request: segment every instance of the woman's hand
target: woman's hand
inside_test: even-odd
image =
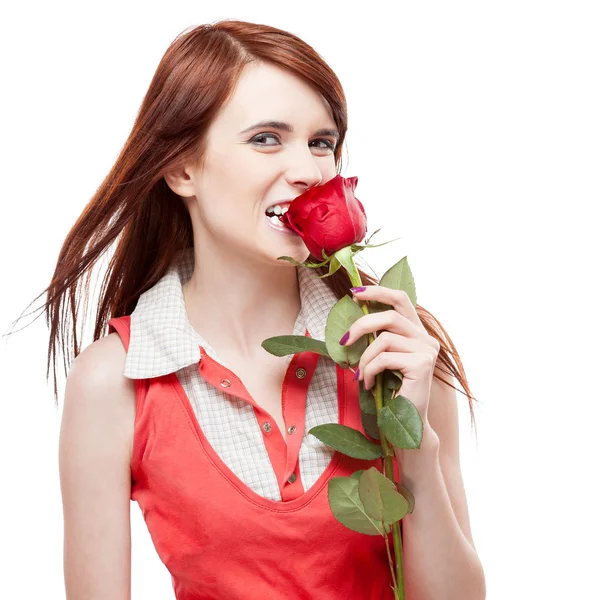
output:
[[[349,336],[344,345],[349,345],[355,342],[362,336],[369,333],[380,332],[375,339],[366,349],[362,355],[358,365],[359,379],[363,381],[364,388],[369,389],[374,385],[376,375],[386,370],[400,370],[403,375],[402,385],[398,393],[407,398],[417,407],[425,427],[429,427],[428,417],[427,413],[434,370],[440,347],[438,340],[429,335],[422,324],[412,303],[406,292],[377,285],[364,286],[364,291],[360,292],[352,290],[356,298],[361,301],[376,301],[392,306],[394,309],[362,316],[353,323],[349,330]]]

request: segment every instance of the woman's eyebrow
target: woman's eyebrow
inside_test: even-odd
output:
[[[264,120],[254,124],[240,132],[241,135],[257,128],[273,128],[292,133],[294,130],[293,126],[285,122],[270,120]],[[315,132],[315,135],[327,135],[339,139],[340,135],[337,129],[323,128]]]

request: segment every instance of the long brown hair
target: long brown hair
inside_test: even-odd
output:
[[[114,165],[69,232],[61,248],[50,284],[38,297],[48,293],[44,308],[50,332],[46,378],[53,362],[55,403],[58,403],[56,376],[57,341],[65,358],[65,348],[72,343],[72,358],[81,352],[76,330],[81,282],[85,273],[85,307],[89,296],[89,283],[93,266],[116,241],[100,293],[93,337],[94,342],[104,335],[109,318],[132,314],[140,295],[162,278],[178,251],[193,245],[192,225],[186,206],[166,184],[163,175],[187,162],[201,160],[204,155],[206,132],[220,108],[230,97],[242,71],[248,63],[257,61],[281,67],[302,78],[326,99],[340,135],[335,151],[336,170],[340,174],[342,148],[347,130],[347,106],[341,83],[331,69],[312,47],[291,33],[263,24],[227,19],[185,30],[177,36],[160,61],[140,108],[131,132]],[[417,303],[417,312],[426,330],[441,343],[437,368],[456,378],[466,392],[473,426],[473,400],[459,355],[446,331],[432,314]],[[349,294],[350,281],[344,269],[340,269],[332,276],[324,279],[339,299]],[[62,319],[63,301],[68,296],[72,338],[67,340],[66,314]],[[379,280],[360,269],[361,280],[368,285],[376,284]],[[327,266],[315,270],[317,274],[326,274]],[[444,381],[459,391],[450,381]]]

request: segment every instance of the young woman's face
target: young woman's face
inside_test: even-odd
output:
[[[328,106],[323,97],[295,75],[272,65],[255,64],[249,66],[242,76],[232,97],[224,106],[209,129],[204,165],[192,174],[195,197],[186,199],[201,244],[209,243],[227,246],[227,252],[243,253],[245,257],[263,262],[292,265],[285,261],[277,261],[278,256],[287,255],[301,262],[308,258],[309,252],[299,236],[285,228],[274,229],[265,213],[266,209],[279,201],[290,201],[311,187],[323,184],[336,175],[334,152],[337,142],[337,130]],[[288,125],[269,124],[255,125],[266,120]]]

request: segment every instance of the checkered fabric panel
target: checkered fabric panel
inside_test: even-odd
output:
[[[278,484],[264,442],[263,435],[251,405],[209,384],[198,372],[201,345],[212,359],[227,367],[209,344],[192,326],[187,316],[182,287],[192,276],[194,264],[193,248],[187,248],[178,255],[173,265],[161,280],[139,297],[138,303],[131,316],[131,336],[124,373],[129,378],[151,378],[175,372],[185,391],[201,428],[212,447],[227,466],[251,489],[265,498],[281,501]],[[338,421],[337,379],[335,362],[321,355],[307,393],[305,430],[299,454],[300,472],[305,491],[309,489],[326,469],[335,452],[306,431],[317,425]],[[297,266],[301,305],[293,330],[293,335],[304,335],[307,328],[312,338],[323,340],[327,316],[337,299],[323,280],[316,278],[308,267]],[[292,358],[290,354],[286,359],[289,363]]]

